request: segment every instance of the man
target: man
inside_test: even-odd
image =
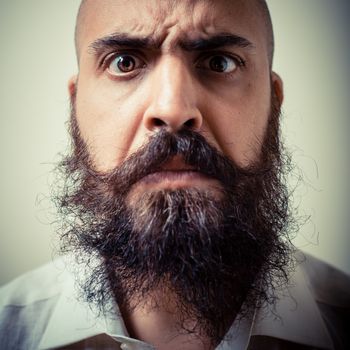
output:
[[[279,139],[279,113],[283,98],[282,80],[272,71],[273,49],[273,33],[268,10],[263,0],[144,1],[87,0],[82,2],[77,21],[76,38],[79,72],[69,83],[72,108],[70,129],[73,142],[72,153],[63,160],[59,168],[64,174],[64,185],[56,199],[64,222],[60,231],[63,252],[74,252],[76,262],[67,256],[5,286],[1,292],[1,349],[150,349],[345,349],[347,345],[345,322],[349,305],[349,282],[346,276],[324,264],[293,249],[289,237],[296,225],[290,213],[284,179],[289,163]]]

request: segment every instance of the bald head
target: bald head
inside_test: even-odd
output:
[[[75,33],[75,44],[76,52],[78,60],[79,62],[80,50],[80,39],[82,31],[82,28],[85,22],[85,19],[87,10],[87,6],[88,0],[82,0],[79,8],[76,20]]]
[[[267,5],[265,0],[253,0],[253,2],[257,7],[258,11],[260,11],[261,17],[263,21],[265,27],[268,52],[270,67],[272,67],[273,58],[274,52],[274,41],[273,28],[270,13]],[[76,22],[75,33],[75,44],[77,57],[79,62],[80,53],[81,47],[81,38],[83,31],[85,25],[86,27],[86,20],[89,9],[89,5],[91,2],[91,0],[82,0],[79,9]],[[173,0],[177,2],[181,0]],[[229,0],[232,1],[237,1],[235,0]]]
[[[264,22],[267,34],[268,56],[269,54],[270,67],[272,67],[273,58],[274,52],[274,40],[273,27],[271,18],[269,10],[267,4],[265,0],[256,0],[258,6],[261,12]]]

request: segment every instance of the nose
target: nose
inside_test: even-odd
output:
[[[198,107],[198,92],[195,84],[195,80],[186,64],[179,58],[169,58],[163,60],[155,70],[151,80],[150,95],[149,103],[144,115],[143,121],[147,129],[154,132],[164,127],[173,133],[183,128],[186,128],[198,131],[202,125],[202,116]]]

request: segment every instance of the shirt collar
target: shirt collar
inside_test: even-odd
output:
[[[306,275],[303,267],[303,263],[299,262],[296,267],[291,277],[290,283],[282,288],[276,289],[275,293],[276,299],[276,306],[265,309],[258,310],[252,330],[252,335],[261,335],[273,337],[322,349],[334,349],[332,341],[316,302],[311,290],[309,281]],[[301,252],[297,252],[296,260],[305,260],[305,256]]]
[[[150,345],[134,339],[129,336],[122,318],[117,315],[108,317],[98,312],[94,306],[83,302],[79,301],[75,292],[74,283],[70,281],[65,286],[63,293],[61,294],[50,318],[46,329],[39,344],[38,349],[43,350],[61,347],[78,342],[84,339],[90,338],[102,334],[106,334],[110,336],[120,343],[129,343],[138,344],[140,349],[151,349]],[[252,318],[239,323],[238,321],[233,324],[224,340],[220,344],[216,350],[227,350],[233,348],[239,350],[245,350],[249,341],[252,324]]]
[[[242,350],[247,348],[250,336],[259,335],[269,336],[324,349],[333,349],[332,342],[316,303],[311,292],[302,268],[299,264],[295,269],[289,286],[274,292],[277,298],[274,308],[260,310],[250,319],[241,322],[235,321],[224,340],[218,345],[217,350],[237,349]],[[113,318],[104,316],[92,305],[79,301],[73,279],[70,275],[70,278],[65,278],[63,290],[50,317],[48,324],[39,345],[40,350],[55,348],[71,344],[101,334],[107,334],[120,343],[126,341],[133,343],[145,344],[143,348],[150,348],[147,344],[131,338],[129,336],[122,318],[117,315]]]
[[[94,310],[85,303],[78,302],[76,296],[77,296],[73,278],[65,278],[63,289],[59,297],[54,309],[51,314],[46,328],[38,347],[40,349],[49,349],[71,344],[90,337],[107,332],[102,318],[95,314]]]

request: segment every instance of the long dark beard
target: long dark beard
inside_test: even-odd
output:
[[[286,158],[282,158],[278,127],[279,112],[273,100],[269,124],[259,160],[243,169],[209,145],[203,136],[190,130],[182,130],[177,133],[159,132],[151,138],[147,144],[114,170],[103,174],[94,170],[85,145],[79,134],[73,105],[72,112],[71,129],[74,145],[72,155],[66,157],[60,166],[66,179],[64,189],[58,197],[60,212],[64,219],[61,231],[62,252],[73,251],[81,262],[87,266],[93,257],[95,266],[89,270],[90,279],[82,284],[84,294],[88,301],[95,301],[103,310],[111,298],[115,299],[121,309],[130,311],[147,300],[150,308],[165,307],[169,301],[149,298],[160,293],[174,297],[172,302],[180,315],[179,329],[209,337],[214,345],[218,344],[235,318],[247,315],[250,311],[272,301],[267,291],[274,281],[287,281],[286,267],[289,259],[291,246],[287,234],[288,225],[291,221],[288,208],[288,194],[283,178]],[[185,189],[151,191],[140,194],[134,204],[128,204],[126,199],[133,185],[175,157],[180,155],[185,163],[221,184],[219,197],[211,191],[191,188]]]

